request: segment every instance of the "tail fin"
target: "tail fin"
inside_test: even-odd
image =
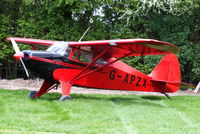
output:
[[[181,82],[181,77],[180,66],[177,56],[173,54],[169,54],[165,56],[164,56],[159,63],[151,73],[149,76],[153,79],[151,80],[154,87],[157,92],[167,93],[168,92],[173,92],[177,91],[182,83]]]

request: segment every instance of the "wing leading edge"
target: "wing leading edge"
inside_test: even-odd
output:
[[[109,40],[91,41],[71,42],[67,42],[70,47],[88,47],[97,54],[98,54],[107,47],[111,47],[110,48],[105,54],[101,56],[110,57],[122,57],[127,54],[132,52],[133,53],[128,56],[133,56],[152,55],[164,55],[170,53],[175,53],[178,51],[178,47],[177,47],[174,45],[166,42],[149,39],[124,39],[120,40]],[[58,42],[59,41],[44,40],[25,38],[21,38],[13,37],[13,38],[16,42],[27,43],[34,44],[47,45],[51,45],[56,42]],[[8,38],[6,39],[9,40],[10,40],[12,37]]]
[[[48,45],[51,45],[55,42],[57,41],[47,40],[34,39],[28,38],[24,38],[14,37],[10,37],[6,39],[9,41],[11,41],[11,39],[13,39],[17,42],[26,43],[30,44],[28,43],[33,44]]]

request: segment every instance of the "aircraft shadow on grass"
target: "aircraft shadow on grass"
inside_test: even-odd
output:
[[[100,101],[104,100],[105,101],[112,102],[113,104],[120,105],[142,105],[149,106],[160,107],[164,107],[158,103],[154,103],[161,100],[166,98],[159,96],[141,96],[133,95],[132,97],[128,96],[129,97],[123,96],[106,96],[96,95],[94,96],[82,94],[72,94],[71,96],[73,97],[72,101],[75,100],[83,100],[96,101]],[[52,93],[50,94],[46,94],[45,97],[38,98],[39,100],[50,101],[57,101],[57,97],[58,99],[60,96],[60,94],[56,93]]]
[[[153,100],[154,101],[159,100],[163,100],[164,99],[163,96],[148,96],[144,95],[146,96],[141,96],[142,99]],[[166,99],[167,99],[167,98],[166,97]]]

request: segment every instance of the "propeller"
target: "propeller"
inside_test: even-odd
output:
[[[29,74],[27,69],[21,57],[24,57],[22,56],[21,56],[23,52],[21,52],[17,44],[13,38],[11,38],[11,42],[13,46],[15,52],[15,56],[16,55],[20,56],[19,60],[20,60],[24,69],[27,76],[28,78],[29,76]]]

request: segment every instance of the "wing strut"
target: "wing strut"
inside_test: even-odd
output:
[[[77,79],[80,75],[84,73],[85,71],[86,70],[96,62],[104,53],[110,49],[110,47],[106,47],[96,58],[95,56],[95,59],[85,67],[81,70],[81,72],[74,77],[71,81],[71,82]]]
[[[96,69],[94,69],[94,70],[82,75],[80,73],[71,80],[71,82],[76,81],[74,80],[78,80],[84,77],[86,77],[86,76],[91,74],[97,71],[110,65],[110,64],[114,64],[113,63],[118,61],[132,54],[133,52],[133,51],[129,53],[124,55],[124,56],[121,57],[111,62],[100,67]],[[96,62],[94,61],[95,62],[92,61],[88,66],[87,68],[88,68],[93,64],[90,64]],[[97,61],[100,57],[100,55],[98,56],[94,59],[98,58]],[[82,69],[85,70],[85,69],[86,68]],[[83,72],[82,70],[81,72]]]

